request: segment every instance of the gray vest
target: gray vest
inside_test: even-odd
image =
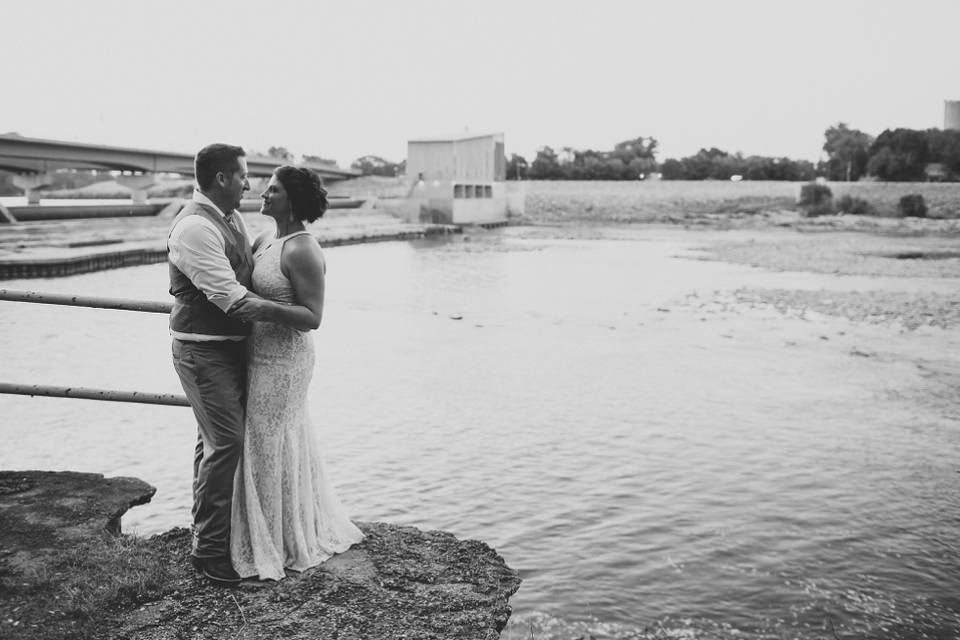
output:
[[[169,261],[170,293],[175,297],[170,317],[170,329],[177,332],[208,335],[231,336],[244,336],[249,334],[250,326],[242,321],[229,318],[219,307],[208,301],[205,295],[173,263]],[[181,219],[189,215],[201,215],[215,225],[224,238],[226,255],[239,283],[250,289],[253,266],[252,252],[246,237],[231,225],[217,211],[191,200],[176,217],[170,227],[171,231]]]

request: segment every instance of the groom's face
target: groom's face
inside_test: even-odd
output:
[[[245,192],[250,189],[248,178],[248,169],[246,159],[242,156],[237,158],[235,170],[230,173],[225,175],[226,179],[224,186],[225,193],[230,196],[230,200],[233,209],[239,208],[242,197]]]

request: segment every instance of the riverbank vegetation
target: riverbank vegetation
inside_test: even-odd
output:
[[[829,225],[845,228],[852,226],[878,228],[922,224],[903,217],[900,207],[902,197],[914,194],[921,195],[927,209],[927,227],[955,228],[960,217],[960,183],[926,183],[828,182],[822,186],[832,194],[828,208],[815,218],[799,202],[802,183],[783,181],[525,181],[508,183],[508,191],[523,190],[525,198],[525,211],[517,220],[538,224],[574,223],[581,224],[666,223],[687,224],[714,218],[728,225],[740,220],[745,224],[783,224],[802,218],[804,224],[825,228]],[[869,215],[844,216],[835,203],[869,203]]]
[[[888,129],[875,138],[842,122],[825,130],[822,149],[826,157],[817,163],[785,157],[771,157],[733,153],[713,147],[682,158],[669,158],[659,163],[655,159],[658,141],[651,137],[642,137],[618,143],[612,151],[578,150],[565,146],[559,153],[549,146],[541,147],[532,163],[515,153],[509,158],[507,179],[559,180],[641,180],[657,172],[663,180],[751,180],[808,181],[818,178],[834,181],[855,181],[863,179],[891,182],[960,181],[960,131],[931,129],[921,131],[902,128]]]

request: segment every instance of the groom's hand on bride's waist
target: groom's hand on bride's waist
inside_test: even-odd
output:
[[[246,296],[232,305],[227,312],[228,317],[239,319],[247,322],[267,320],[271,304],[270,302],[252,293],[248,292]]]

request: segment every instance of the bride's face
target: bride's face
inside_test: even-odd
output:
[[[290,205],[287,193],[282,184],[274,174],[270,180],[266,188],[260,196],[262,200],[261,213],[277,220],[288,217],[292,211]]]

